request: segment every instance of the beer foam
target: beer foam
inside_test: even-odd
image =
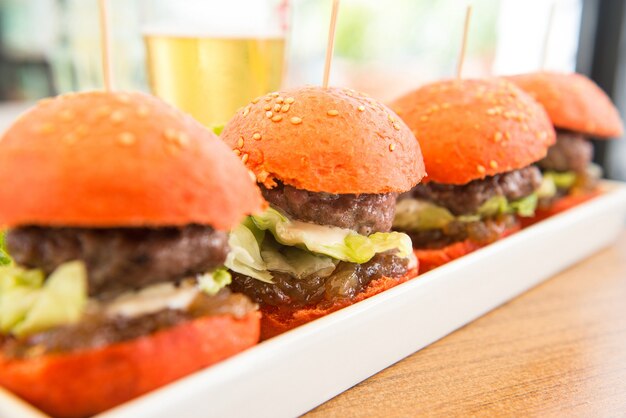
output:
[[[165,25],[161,24],[153,24],[149,25],[144,25],[141,29],[142,36],[161,36],[185,38],[215,38],[219,39],[223,38],[234,39],[281,39],[285,38],[285,34],[278,28],[273,29],[265,28],[216,28],[186,27],[182,25],[170,24]]]
[[[205,0],[187,0],[184,7],[180,7],[179,2],[165,2],[162,8],[156,11],[154,17],[143,24],[142,33],[146,36],[161,36],[207,38],[284,38],[284,22],[281,22],[281,14],[266,2],[245,0],[232,0],[225,2],[219,2],[219,7]]]

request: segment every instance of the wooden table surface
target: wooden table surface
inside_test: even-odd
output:
[[[310,412],[306,417],[407,416],[426,415],[449,416],[626,416],[626,229],[614,245],[581,262],[528,292],[428,347],[381,372]]]

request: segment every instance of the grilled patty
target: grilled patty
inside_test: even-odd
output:
[[[90,295],[105,298],[116,295],[130,289],[138,289],[151,284],[170,281],[177,281],[185,277],[203,273],[222,265],[228,252],[228,233],[220,231],[216,231],[207,226],[189,225],[184,227],[146,228],[116,228],[110,229],[23,227],[11,230],[6,234],[6,244],[9,252],[17,264],[30,268],[40,268],[48,275],[61,264],[73,260],[81,260],[87,265]]]
[[[378,194],[334,194],[319,192],[312,192],[287,185],[280,184],[270,190],[260,185],[264,198],[272,205],[280,209],[293,219],[316,224],[334,226],[351,229],[365,236],[375,232],[386,232],[390,230],[395,213],[396,193]]]
[[[494,196],[502,195],[511,201],[523,198],[531,194],[540,187],[542,180],[541,172],[537,167],[529,166],[524,168],[472,181],[464,185],[453,185],[431,182],[423,184],[419,184],[404,196],[425,200],[446,208],[455,215],[466,215],[475,214],[481,205]]]
[[[557,130],[557,142],[548,149],[547,156],[536,164],[544,170],[550,170],[559,172],[572,171],[579,173],[583,173],[587,168],[593,157],[593,145],[581,134],[569,131]]]

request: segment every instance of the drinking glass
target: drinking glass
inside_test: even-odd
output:
[[[283,78],[288,20],[288,0],[239,0],[217,1],[195,0],[145,0],[143,13],[145,17],[142,31],[147,53],[147,66],[149,83],[153,93],[192,115],[208,127],[220,126],[227,122],[238,109],[252,99],[265,93],[279,89]]]

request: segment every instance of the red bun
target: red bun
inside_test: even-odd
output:
[[[294,310],[279,309],[269,306],[262,307],[261,310],[263,314],[261,322],[261,341],[265,340],[327,315],[348,306],[373,296],[407,281],[417,276],[417,270],[412,270],[402,277],[398,278],[391,278],[385,277],[372,281],[363,291],[356,295],[354,299],[339,301],[330,306],[320,306],[316,305]]]
[[[20,360],[13,360],[0,357],[0,384],[48,414],[57,417],[85,417],[99,413],[233,355],[255,344],[259,337],[259,312],[253,312],[240,319],[236,319],[229,315],[204,317],[145,337],[96,349],[58,355],[48,355]]]
[[[544,109],[528,95],[508,81],[501,79],[485,79],[481,80],[449,80],[426,85],[398,99],[391,105],[413,131],[420,143],[428,175],[426,180],[440,183],[461,185],[479,179],[528,166],[544,157],[549,146],[555,143],[555,131]]]
[[[537,209],[533,218],[521,218],[522,227],[528,227],[538,222],[570,209],[594,198],[603,193],[599,190],[588,192],[589,193],[576,194],[565,196],[555,201],[551,207],[547,209]]]
[[[0,226],[11,227],[29,224],[56,226],[88,226],[92,227],[181,225],[193,223],[206,224],[225,231],[236,225],[247,214],[261,209],[262,199],[244,166],[218,138],[190,117],[155,98],[141,93],[122,93],[88,92],[63,96],[43,101],[18,119],[0,139],[0,202]]]
[[[539,72],[512,76],[508,78],[530,94],[544,106],[553,123],[556,127],[586,134],[596,137],[615,137],[623,135],[623,124],[618,111],[604,91],[591,80],[584,75],[573,73]]]
[[[441,266],[472,252],[473,252],[485,246],[468,239],[467,240],[451,244],[445,247],[437,249],[415,249],[414,252],[419,261],[419,274],[423,274],[437,267]],[[508,229],[502,233],[499,239],[504,238],[520,230],[520,226],[515,226]]]
[[[271,187],[279,180],[294,187],[315,192],[341,193],[375,193],[402,192],[411,189],[425,174],[420,147],[410,130],[391,110],[375,100],[351,90],[335,88],[305,87],[275,93],[256,99],[233,117],[222,133],[222,137],[246,162],[248,166],[256,175],[259,182]]]

